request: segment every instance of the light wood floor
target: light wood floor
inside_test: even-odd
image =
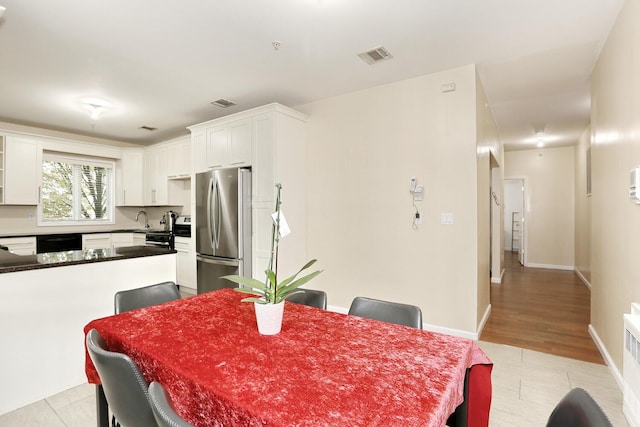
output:
[[[510,345],[594,363],[605,364],[588,331],[590,319],[590,291],[573,271],[527,268],[521,266],[517,260],[517,253],[505,252],[505,265],[506,271],[501,284],[491,284],[491,314],[481,335],[481,340]]]

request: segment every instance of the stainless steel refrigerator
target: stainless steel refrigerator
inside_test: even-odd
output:
[[[198,294],[223,288],[236,287],[235,283],[219,278],[224,275],[235,274],[251,277],[251,271],[251,170],[244,168],[230,168],[210,171],[196,174],[195,190],[196,204],[196,216],[197,290]]]

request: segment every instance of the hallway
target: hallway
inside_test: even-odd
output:
[[[505,273],[501,284],[491,283],[491,314],[481,335],[481,340],[529,349],[588,362],[604,364],[604,361],[588,332],[588,327],[590,320],[590,291],[573,271],[527,268],[522,267],[517,260],[517,253],[508,251],[505,255]]]

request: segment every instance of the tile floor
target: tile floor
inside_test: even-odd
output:
[[[573,387],[583,387],[600,403],[615,427],[627,427],[628,425],[622,413],[622,395],[612,375],[606,366],[569,359],[520,348],[480,341],[480,345],[494,363],[493,378],[493,399],[490,422],[490,427],[513,427],[544,426],[549,415],[557,402]],[[94,386],[86,384],[66,391],[4,415],[0,416],[0,427],[84,427],[95,426],[95,403]]]

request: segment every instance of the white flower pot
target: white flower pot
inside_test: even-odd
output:
[[[277,334],[281,331],[284,308],[284,301],[277,304],[260,304],[254,302],[257,324],[259,333],[263,335],[273,335]]]

